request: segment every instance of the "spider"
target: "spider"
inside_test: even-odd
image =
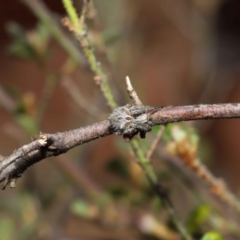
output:
[[[124,139],[129,140],[139,133],[141,138],[145,138],[146,132],[152,131],[151,130],[152,124],[151,113],[159,107],[140,106],[136,106],[129,104],[126,105],[115,109],[108,119],[110,123],[110,127],[113,132],[119,135],[123,135]]]

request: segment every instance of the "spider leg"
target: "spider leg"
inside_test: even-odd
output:
[[[135,127],[140,131],[148,132],[151,131],[151,125],[142,123],[140,124],[139,124]]]

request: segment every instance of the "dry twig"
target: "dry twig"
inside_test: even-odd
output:
[[[21,174],[29,167],[37,162],[49,157],[59,155],[66,152],[74,147],[96,139],[102,137],[112,134],[110,122],[107,120],[82,128],[65,132],[53,134],[40,134],[39,138],[31,143],[24,146],[16,150],[9,156],[2,158],[0,165],[0,181],[5,183],[3,185],[4,188],[17,178],[21,177]],[[165,107],[158,110],[151,115],[152,121],[152,125],[166,124],[166,123],[183,121],[211,119],[234,118],[240,118],[240,104],[237,103],[233,104],[224,104],[187,106],[169,107]],[[232,201],[227,203],[232,205]],[[223,188],[227,191],[229,189]]]
[[[158,145],[161,140],[165,130],[165,126],[162,126],[160,130],[159,130],[157,135],[153,142],[152,143],[149,150],[146,154],[146,156],[149,160],[151,158],[154,152]]]

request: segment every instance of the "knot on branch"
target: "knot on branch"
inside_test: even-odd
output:
[[[121,107],[116,108],[109,117],[108,119],[110,123],[110,128],[112,132],[119,135],[123,135],[124,139],[127,141],[131,140],[133,137],[139,133],[141,138],[145,138],[146,132],[152,131],[151,130],[152,124],[151,114],[159,108],[157,107],[143,106],[136,106],[129,104],[126,105]]]

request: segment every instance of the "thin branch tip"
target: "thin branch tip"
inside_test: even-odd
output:
[[[134,105],[138,106],[142,106],[143,105],[141,101],[133,87],[130,80],[129,76],[126,76],[126,79],[127,91],[134,104]]]

